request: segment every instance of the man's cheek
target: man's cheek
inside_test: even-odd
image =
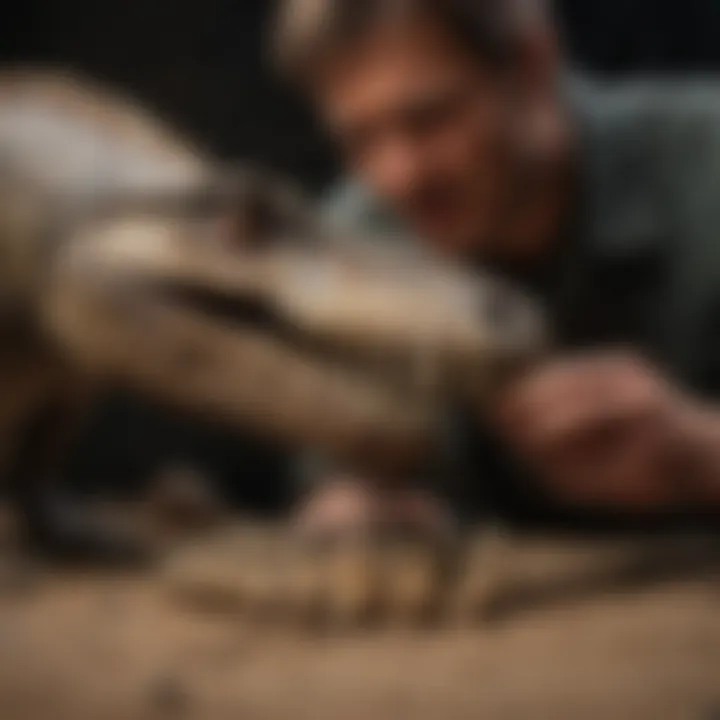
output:
[[[502,203],[504,188],[502,165],[491,150],[471,146],[452,147],[443,158],[439,159],[438,170],[434,178],[435,183],[442,178],[442,188],[425,198],[423,220],[428,230],[438,236],[444,236],[448,242],[462,246],[482,246],[497,230],[497,219]]]
[[[485,234],[485,212],[476,197],[473,203],[474,193],[460,181],[448,180],[441,187],[437,184],[431,188],[415,193],[406,206],[407,210],[406,214],[417,235],[433,242],[442,249],[453,252],[473,247]]]

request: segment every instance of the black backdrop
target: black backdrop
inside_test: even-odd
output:
[[[262,42],[270,3],[266,0],[19,0],[4,9],[5,20],[0,26],[0,55],[3,61],[54,62],[77,67],[131,90],[225,157],[252,159],[292,174],[311,187],[319,187],[333,175],[333,159],[300,107],[274,83],[262,63]],[[122,397],[104,404],[84,445],[74,471],[80,482],[106,480],[116,487],[146,476],[163,458],[178,457],[198,464],[217,476],[233,494],[263,507],[287,496],[276,488],[287,488],[284,459],[270,448],[190,424]],[[720,65],[720,0],[559,0],[558,8],[570,54],[579,65],[607,73],[664,70],[712,70]]]
[[[0,29],[0,54],[6,59],[54,61],[78,66],[131,89],[226,156],[253,158],[290,172],[312,183],[322,183],[331,171],[331,158],[297,105],[279,90],[263,66],[262,47],[270,0],[15,0],[14,9]],[[607,72],[655,69],[710,69],[720,64],[720,0],[557,0],[558,14],[566,29],[567,43],[574,58],[584,65]]]

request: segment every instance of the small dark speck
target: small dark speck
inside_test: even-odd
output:
[[[200,371],[205,366],[205,357],[202,351],[195,347],[188,345],[176,349],[173,361],[176,366],[180,371],[190,373]]]
[[[121,598],[114,594],[110,594],[101,598],[98,603],[98,610],[101,615],[105,615],[113,617],[119,616],[124,611],[124,605]]]
[[[8,623],[3,623],[0,627],[0,652],[5,653],[12,652],[16,646],[19,639],[19,634],[18,630]]]
[[[38,573],[35,569],[22,563],[12,563],[10,566],[0,568],[0,594],[5,597],[13,597],[26,598],[37,593],[40,585]]]
[[[150,692],[150,701],[153,708],[161,717],[172,718],[177,718],[184,717],[189,711],[191,702],[190,695],[184,683],[176,677],[166,676],[155,681]]]

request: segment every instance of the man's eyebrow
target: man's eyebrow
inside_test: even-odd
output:
[[[429,106],[445,105],[455,103],[463,100],[467,93],[462,88],[454,88],[450,89],[444,88],[439,88],[435,90],[424,91],[416,94],[410,97],[403,103],[403,107],[407,109],[423,109]]]

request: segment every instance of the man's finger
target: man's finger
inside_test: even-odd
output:
[[[504,432],[517,441],[543,442],[541,436],[553,441],[570,432],[583,432],[586,427],[593,424],[605,425],[615,417],[641,417],[652,412],[661,394],[652,379],[620,367],[601,363],[603,371],[587,364],[569,369],[563,368],[538,375],[523,382],[504,398],[498,409],[498,420]]]

